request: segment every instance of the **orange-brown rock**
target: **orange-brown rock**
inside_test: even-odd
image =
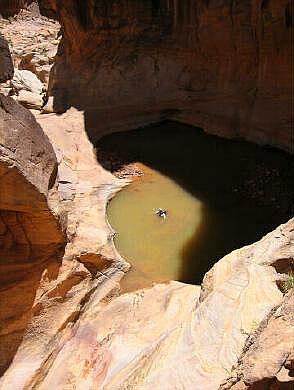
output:
[[[30,362],[20,370],[16,378],[16,387],[21,388],[25,385],[30,388],[29,384],[45,367],[47,363],[56,353],[56,340],[63,337],[78,319],[95,291],[99,298],[97,302],[102,299],[112,290],[118,288],[118,283],[129,266],[118,254],[113,245],[113,233],[105,218],[106,200],[124,185],[124,181],[117,179],[101,167],[97,162],[93,145],[89,142],[84,127],[83,114],[73,109],[61,116],[51,115],[37,115],[38,120],[53,146],[57,157],[58,169],[54,154],[56,182],[46,197],[52,214],[57,216],[66,234],[67,240],[63,256],[56,255],[54,264],[44,269],[41,276],[33,285],[28,278],[28,285],[35,287],[30,320],[23,332],[22,342],[18,347],[13,362],[4,377],[15,374],[14,368],[25,361]],[[19,317],[17,306],[11,305],[11,310],[15,311],[16,321]],[[31,167],[30,159],[28,154],[26,166]],[[4,378],[4,388],[11,388]],[[46,156],[39,155],[46,163]],[[27,154],[31,153],[30,148],[26,147]],[[44,229],[49,229],[44,222]],[[30,116],[29,111],[22,109]],[[38,138],[33,141],[39,144]],[[3,275],[5,282],[7,276]],[[47,160],[46,166],[50,167]],[[12,286],[16,283],[12,280]]]
[[[161,285],[116,297],[119,280],[128,266],[115,250],[112,243],[112,232],[105,218],[106,201],[126,182],[115,178],[97,163],[94,150],[85,131],[83,113],[72,109],[62,115],[37,115],[38,121],[53,145],[58,164],[56,183],[48,195],[50,209],[59,217],[67,235],[65,254],[57,265],[53,258],[37,280],[26,279],[28,288],[34,288],[34,299],[30,313],[30,320],[26,323],[21,343],[13,344],[13,340],[6,338],[8,347],[14,346],[13,361],[0,381],[0,389],[65,389],[69,386],[82,390],[96,388],[116,390],[126,388],[141,389],[188,389],[197,386],[202,389],[215,390],[224,382],[230,383],[230,374],[247,344],[248,337],[270,312],[283,302],[283,295],[276,284],[288,269],[293,255],[293,220],[281,226],[257,243],[233,252],[219,261],[207,275],[202,287],[185,285],[177,282]],[[17,308],[24,309],[23,300],[19,306],[13,301],[10,307],[18,324],[23,318]],[[275,360],[275,352],[272,365],[277,367],[274,374],[285,366],[283,359]],[[289,344],[283,341],[277,353],[287,354]],[[47,182],[37,181],[41,189],[48,186]],[[34,183],[38,170],[30,172]],[[25,152],[35,155],[30,147],[26,147]],[[267,366],[261,364],[259,371],[260,375]],[[31,167],[31,159],[26,155],[27,165]],[[51,167],[50,163],[45,154],[46,167]],[[11,286],[18,287],[14,279]],[[23,113],[30,114],[22,107]],[[5,307],[0,311],[5,313]]]
[[[31,113],[10,98],[0,95],[0,102],[0,238],[0,371],[3,372],[11,361],[21,341],[26,328],[34,312],[34,302],[37,289],[45,272],[50,279],[58,267],[62,256],[64,238],[57,220],[50,211],[47,202],[47,195],[55,180],[57,169],[57,161],[52,147]]]
[[[4,82],[8,80],[13,77],[13,65],[12,60],[10,54],[9,47],[7,42],[1,34],[0,37],[0,82]]]
[[[196,125],[209,132],[229,137],[241,137],[263,144],[271,144],[293,152],[293,136],[291,103],[292,89],[291,43],[292,29],[292,8],[289,0],[248,0],[244,1],[206,0],[163,0],[131,1],[127,0],[79,2],[73,1],[40,0],[41,12],[58,18],[63,28],[63,39],[59,49],[59,55],[51,76],[50,94],[54,97],[54,110],[63,111],[72,105],[85,111],[86,130],[94,140],[105,132],[136,127],[168,118]]]
[[[70,105],[76,106],[61,115],[36,115],[39,126],[29,112],[6,97],[0,97],[0,261],[0,322],[0,363],[2,375],[0,390],[21,389],[139,389],[189,389],[214,390],[220,387],[238,389],[288,384],[291,373],[292,294],[285,297],[278,287],[294,256],[294,219],[282,225],[258,242],[235,251],[221,259],[208,273],[201,287],[172,282],[117,296],[118,283],[129,266],[113,247],[113,232],[105,217],[106,202],[128,181],[117,179],[99,165],[91,142],[107,132],[133,127],[166,118],[176,119],[201,126],[208,131],[231,137],[239,136],[263,143],[273,144],[291,150],[291,79],[289,52],[292,20],[289,1],[219,1],[215,0],[75,1],[40,0],[43,12],[58,18],[63,26],[64,37],[60,46],[58,60],[52,73],[50,90],[53,109],[63,111]],[[10,1],[10,5],[19,5],[21,1]]]
[[[115,297],[113,293],[109,294],[121,277],[124,264],[116,255],[111,243],[111,234],[106,234],[107,225],[104,220],[106,198],[117,188],[119,182],[101,169],[95,160],[92,147],[82,129],[81,114],[72,109],[62,116],[46,115],[38,119],[58,151],[59,175],[56,193],[51,195],[50,206],[67,216],[68,243],[62,265],[63,270],[53,282],[51,290],[46,287],[40,297],[41,307],[43,296],[52,301],[48,311],[37,322],[40,333],[29,333],[19,348],[14,360],[0,382],[0,389],[60,389],[74,388],[82,390],[96,388],[116,390],[127,389],[190,389],[217,390],[221,384],[230,382],[230,375],[247,345],[249,336],[278,308],[283,314],[283,295],[277,286],[293,257],[294,219],[282,225],[258,242],[235,251],[221,259],[208,274],[202,287],[173,282]],[[286,340],[281,338],[273,356],[289,356],[289,341],[285,332]],[[274,376],[288,365],[283,359],[272,360],[268,357],[265,362],[271,362]],[[259,374],[264,373],[268,366],[260,364]],[[107,260],[104,264],[97,262],[101,255]],[[83,153],[86,149],[88,156],[84,162]],[[88,279],[87,270],[91,270],[92,277]]]

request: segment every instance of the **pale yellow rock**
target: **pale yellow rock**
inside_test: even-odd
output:
[[[60,40],[57,36],[60,26],[58,22],[42,16],[37,12],[32,9],[26,9],[21,11],[18,15],[11,18],[9,22],[5,19],[0,19],[0,26],[1,34],[4,38],[9,43],[12,60],[15,68],[22,70],[27,70],[32,72],[47,86],[49,79],[49,73],[53,63],[53,58],[55,57]],[[7,4],[0,4],[0,7],[7,8]],[[21,1],[14,1],[20,5]],[[9,1],[9,5],[13,2]],[[50,43],[54,39],[55,42]]]
[[[11,81],[11,83],[13,87],[16,91],[19,91],[23,90],[40,95],[42,92],[43,85],[42,83],[35,74],[28,70],[23,70],[15,69],[13,78]]]
[[[48,200],[51,210],[59,219],[67,236],[67,243],[62,261],[53,272],[44,271],[36,292],[35,300],[32,309],[33,315],[24,335],[23,340],[14,358],[14,362],[6,373],[9,379],[11,373],[15,378],[16,388],[22,388],[26,382],[31,380],[47,361],[48,357],[55,353],[57,346],[53,340],[61,338],[65,329],[72,326],[87,301],[97,287],[100,299],[104,298],[112,289],[118,288],[118,282],[129,267],[128,263],[122,259],[115,249],[112,241],[113,233],[105,218],[106,202],[116,191],[124,186],[126,182],[119,180],[103,169],[97,162],[92,144],[88,140],[84,127],[83,113],[76,110],[71,110],[62,116],[52,115],[38,115],[38,120],[51,141],[57,157],[58,165],[57,181],[48,195]],[[27,366],[20,368],[21,377],[15,376],[14,366],[22,365],[25,360]],[[9,387],[3,377],[4,388]]]
[[[39,93],[35,93],[28,91],[24,90],[20,90],[18,95],[15,98],[16,101],[21,104],[25,107],[29,109],[33,109],[40,110],[43,104],[43,99],[41,94]]]
[[[249,334],[273,308],[281,303],[283,296],[275,283],[280,277],[273,265],[281,259],[288,261],[293,257],[294,219],[283,225],[256,243],[232,252],[217,263],[207,275],[202,288],[173,282],[105,300],[106,296],[115,288],[129,265],[119,256],[113,245],[112,238],[113,233],[105,218],[106,201],[117,191],[125,185],[126,181],[115,178],[98,164],[93,147],[88,138],[85,130],[83,113],[71,108],[67,113],[58,116],[54,114],[37,115],[37,119],[53,145],[58,160],[58,174],[57,181],[48,198],[51,210],[59,217],[67,235],[67,243],[63,260],[53,279],[44,273],[37,291],[33,310],[34,314],[13,362],[0,382],[0,390],[21,389],[105,389],[109,390],[134,389],[190,389],[215,390],[230,377],[232,369],[237,363]]]
[[[129,266],[113,247],[113,232],[105,217],[106,202],[128,182],[115,178],[98,164],[93,147],[86,134],[84,112],[72,109],[62,115],[35,115],[53,145],[58,163],[57,181],[54,186],[56,162],[51,149],[53,165],[45,162],[37,138],[26,137],[25,144],[20,130],[22,119],[18,120],[13,136],[4,134],[5,145],[2,201],[1,207],[26,214],[34,207],[33,216],[18,225],[12,217],[9,221],[13,227],[28,226],[29,244],[49,244],[50,263],[43,264],[32,289],[31,276],[26,274],[25,281],[3,292],[5,326],[1,330],[1,336],[21,330],[13,361],[0,382],[0,390],[47,389],[112,390],[131,389],[144,390],[179,389],[213,390],[228,382],[251,334],[274,308],[283,304],[283,296],[276,283],[280,276],[274,267],[279,260],[293,260],[294,219],[281,226],[257,243],[233,252],[219,261],[207,275],[202,288],[174,282],[119,296],[117,290],[120,280]],[[68,98],[78,106],[93,107],[93,86],[100,100],[92,136],[98,137],[110,127],[125,128],[134,127],[168,117],[203,126],[211,132],[233,136],[239,127],[237,134],[258,142],[267,142],[290,150],[289,114],[282,109],[277,120],[276,113],[267,108],[277,104],[276,97],[280,95],[282,107],[289,101],[288,60],[278,57],[277,62],[284,69],[282,83],[268,83],[272,78],[264,77],[260,90],[267,94],[253,94],[249,102],[234,108],[237,115],[245,107],[254,108],[253,115],[245,115],[238,125],[230,108],[240,77],[227,83],[229,72],[223,48],[216,56],[219,61],[209,63],[207,69],[200,64],[209,57],[211,39],[197,33],[195,37],[204,44],[197,55],[193,41],[188,61],[181,64],[181,52],[172,48],[159,58],[157,45],[153,56],[137,57],[131,66],[127,63],[126,72],[107,62],[99,69],[91,68],[90,56],[81,57],[81,45],[84,53],[92,54],[98,44],[85,29],[80,31],[75,2],[69,2],[69,6],[59,5],[66,35],[65,50],[67,62],[61,62],[61,74],[56,76],[57,93],[68,91]],[[14,86],[21,96],[23,89],[40,91],[40,82],[32,88],[18,73],[32,71],[47,85],[49,71],[59,42],[56,37],[59,24],[38,17],[34,22],[25,17],[3,25],[3,35],[11,42],[14,65],[27,71],[17,71]],[[252,384],[269,376],[281,381],[289,381],[288,359],[290,361],[291,321],[285,329],[282,315],[273,319],[258,340],[268,355],[265,360],[260,350],[252,349],[244,358],[239,374]],[[271,9],[275,22],[265,26],[268,36],[276,36],[273,31],[283,31],[286,43],[290,42],[287,28],[279,10],[270,4],[250,24],[264,27],[264,18]],[[219,7],[213,14],[216,22],[211,24],[206,5],[200,13],[208,27],[223,26],[230,18],[218,17],[227,14],[237,22],[238,15],[232,15],[232,6]],[[262,73],[273,74],[269,60],[266,67],[261,67],[273,54],[273,45],[260,46],[265,55],[257,60]],[[63,247],[63,237],[52,212],[60,222],[68,238],[63,259],[58,257],[54,246]],[[40,210],[45,211],[52,224],[51,233],[36,207],[41,192]],[[248,99],[247,89],[256,85],[254,76],[244,83],[243,95]],[[26,297],[28,288],[32,303],[24,311],[22,298]],[[232,28],[247,34],[247,30],[229,21],[228,37]],[[248,54],[247,68],[241,69],[244,75],[257,58]],[[54,111],[56,102],[51,97],[44,111]],[[136,18],[132,20],[136,41],[140,26]],[[199,85],[199,68],[204,81],[212,79],[211,85]],[[22,244],[27,238],[16,229],[15,237]],[[234,53],[236,46],[226,42],[226,53]],[[17,165],[6,175],[7,161]],[[27,182],[32,184],[35,197],[23,190],[30,187]],[[277,328],[281,337],[276,344],[273,335]],[[89,12],[89,20],[100,16],[94,12]],[[224,93],[223,83],[234,86]],[[245,42],[243,38],[236,44],[242,50]],[[252,41],[251,50],[256,53],[257,42]],[[117,46],[106,50],[112,52],[117,56]],[[276,127],[284,130],[271,137]],[[21,140],[21,148],[16,147],[15,139]],[[87,80],[85,84],[77,85],[76,80]],[[156,31],[152,41],[157,42],[159,37]],[[214,66],[221,70],[215,78]],[[268,338],[273,339],[273,344],[263,342]],[[189,96],[196,91],[196,101]],[[13,176],[16,169],[23,174]],[[0,228],[8,236],[3,223]],[[237,382],[241,389],[248,386]],[[140,93],[145,82],[145,94]],[[48,35],[52,45],[48,49]],[[8,254],[10,241],[6,240]],[[126,19],[130,17],[127,6]]]
[[[83,113],[72,108],[66,113],[60,116],[55,114],[41,115],[37,116],[37,120],[49,138],[52,144],[59,161],[57,188],[57,198],[54,193],[49,199],[51,206],[58,213],[62,213],[61,209],[65,208],[67,215],[67,227],[70,231],[69,235],[70,239],[66,249],[66,256],[81,256],[87,254],[103,255],[103,246],[107,245],[112,239],[112,231],[105,218],[105,211],[107,200],[126,184],[128,180],[121,180],[116,178],[98,164],[93,145],[89,141],[85,129]],[[111,258],[116,259],[120,257],[114,250]],[[107,256],[111,250],[106,248]],[[66,203],[70,199],[73,203]]]
[[[230,373],[241,355],[249,333],[275,307],[281,304],[283,297],[275,282],[280,278],[273,265],[282,258],[290,260],[293,256],[294,219],[281,226],[258,242],[231,253],[218,262],[209,273],[209,280],[201,292],[199,287],[172,282],[120,296],[109,301],[101,300],[110,288],[101,286],[94,291],[79,317],[74,324],[68,324],[50,344],[51,351],[46,360],[36,362],[36,355],[30,355],[29,348],[36,348],[32,339],[25,349],[21,348],[13,364],[2,379],[1,389],[19,388],[24,389],[101,389],[110,390],[133,389],[141,390],[162,389],[190,389],[215,390],[230,377]],[[111,284],[111,278],[104,283]]]

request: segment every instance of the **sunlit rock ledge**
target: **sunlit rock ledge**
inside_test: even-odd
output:
[[[49,389],[65,389],[69,388],[84,389],[100,388],[107,389],[176,389],[183,388],[216,389],[229,379],[250,337],[264,320],[283,302],[283,294],[277,285],[285,278],[294,255],[294,219],[282,225],[258,242],[235,251],[221,259],[207,274],[201,287],[172,282],[117,296],[118,283],[129,266],[117,253],[112,243],[112,232],[105,218],[105,207],[107,200],[127,182],[114,177],[97,164],[93,148],[86,135],[83,124],[83,113],[72,110],[61,116],[53,114],[36,117],[52,143],[59,164],[56,184],[48,198],[50,208],[60,219],[67,234],[67,244],[61,266],[53,279],[41,282],[34,305],[38,307],[37,314],[33,317],[12,363],[1,380],[1,389]],[[291,339],[287,340],[283,351],[284,355],[290,356]],[[279,368],[289,370],[283,366],[287,359],[279,359]],[[271,377],[277,376],[277,370],[265,374]]]
[[[112,1],[99,1],[104,7],[96,7],[98,2],[58,2],[54,0],[39,0],[42,12],[58,19],[64,31],[50,78],[48,103],[44,110],[63,114],[36,115],[40,128],[30,114],[8,98],[0,99],[1,162],[0,221],[2,283],[0,292],[1,316],[1,390],[44,389],[118,389],[208,389],[265,389],[290,388],[293,365],[293,290],[285,291],[294,255],[294,219],[279,227],[258,242],[228,254],[208,272],[201,286],[187,285],[173,281],[119,296],[119,282],[130,266],[117,252],[113,244],[113,232],[106,219],[105,212],[107,201],[128,182],[114,177],[97,163],[92,141],[111,131],[133,128],[166,119],[173,119],[204,128],[208,132],[227,137],[239,137],[293,152],[292,111],[292,66],[289,54],[292,40],[292,11],[289,1],[231,2],[207,1]],[[0,80],[5,81],[14,75],[6,41],[1,38]],[[7,0],[0,4],[0,14],[12,15],[30,1]],[[8,23],[13,36],[15,31],[12,18]]]

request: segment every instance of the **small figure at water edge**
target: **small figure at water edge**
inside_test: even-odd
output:
[[[167,218],[168,214],[167,210],[160,208],[158,208],[155,212],[155,214],[159,216],[161,218],[165,220]]]

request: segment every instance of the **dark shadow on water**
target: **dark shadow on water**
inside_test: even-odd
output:
[[[97,145],[97,158],[106,169],[113,170],[126,163],[138,161],[168,176],[204,203],[202,223],[191,240],[184,245],[182,269],[180,280],[189,283],[200,283],[208,269],[219,259],[233,250],[256,241],[280,224],[286,222],[294,213],[294,164],[293,157],[281,151],[269,148],[264,148],[246,142],[227,140],[207,135],[202,130],[174,122],[166,122],[147,128],[114,134],[102,138]],[[111,155],[117,155],[117,162],[108,162]]]

